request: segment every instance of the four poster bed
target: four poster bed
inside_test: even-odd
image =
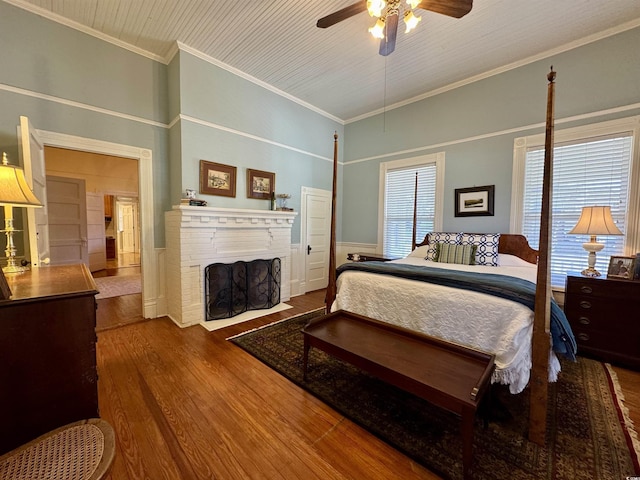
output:
[[[336,269],[335,254],[335,213],[337,162],[337,133],[334,137],[334,163],[329,282],[327,289],[327,312],[341,309],[422,332],[442,339],[487,351],[496,355],[496,369],[492,381],[507,384],[512,393],[519,393],[529,384],[530,392],[529,439],[540,444],[545,442],[548,381],[555,381],[560,368],[556,353],[575,359],[575,341],[565,315],[552,300],[549,277],[551,169],[552,165],[554,73],[552,69],[549,75],[545,156],[539,251],[533,250],[523,235],[432,232],[405,259],[389,262],[369,262],[345,264]],[[414,242],[415,246],[415,217],[414,213]]]

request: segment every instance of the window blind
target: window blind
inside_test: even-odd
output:
[[[385,177],[383,247],[384,255],[393,258],[399,258],[408,255],[411,251],[413,228],[414,195],[416,176],[416,171],[418,175],[417,233],[416,242],[421,242],[426,233],[434,229],[436,193],[436,163],[388,170]]]
[[[570,272],[579,272],[586,268],[588,253],[581,245],[590,239],[587,235],[568,234],[578,221],[583,206],[598,205],[610,206],[613,219],[620,230],[626,234],[625,224],[629,191],[629,181],[633,140],[633,134],[622,134],[591,138],[558,145],[554,148],[552,202],[551,260],[551,281],[553,286],[564,287],[565,275]],[[525,178],[523,216],[523,233],[528,239],[533,248],[538,248],[544,160],[544,146],[527,150],[525,164]],[[597,239],[606,245],[597,255],[596,269],[605,274],[608,268],[609,256],[620,255],[624,249],[624,236],[604,236]]]

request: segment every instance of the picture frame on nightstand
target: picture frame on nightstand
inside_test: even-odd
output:
[[[636,273],[636,262],[637,264],[636,256],[611,256],[607,274],[607,278],[627,280],[633,280]]]

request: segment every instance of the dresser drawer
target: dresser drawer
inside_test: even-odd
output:
[[[614,331],[621,335],[632,332],[640,332],[640,323],[637,319],[638,308],[616,299],[606,298],[608,299],[583,296],[577,297],[570,297],[565,305],[565,313],[573,329],[579,326],[583,328],[588,328],[593,331]]]
[[[584,278],[578,277],[567,277],[566,293],[569,295],[588,296],[600,298],[610,298],[623,299],[627,302],[632,301],[636,306],[640,306],[640,282],[636,282],[620,280]]]
[[[577,353],[580,355],[586,351],[593,350],[605,351],[640,359],[640,336],[636,334],[628,335],[622,335],[618,332],[611,331],[607,332],[600,331],[596,332],[580,327],[572,328],[578,347]]]

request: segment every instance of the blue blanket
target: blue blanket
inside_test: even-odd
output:
[[[360,271],[378,274],[390,275],[413,280],[428,282],[445,286],[469,290],[492,295],[517,302],[533,310],[535,301],[535,284],[529,281],[505,275],[476,273],[419,266],[384,262],[357,262],[340,265],[337,270],[337,276],[346,271]],[[574,361],[577,348],[575,339],[572,330],[564,313],[553,299],[551,299],[551,308],[550,331],[552,338],[553,350]]]

